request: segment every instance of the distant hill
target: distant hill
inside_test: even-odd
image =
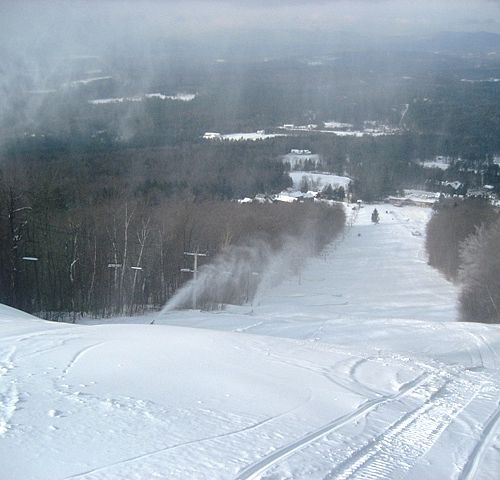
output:
[[[487,53],[496,51],[500,52],[500,34],[488,32],[441,32],[428,39],[425,40],[420,44],[424,47],[430,48],[434,51],[446,51],[454,53]]]

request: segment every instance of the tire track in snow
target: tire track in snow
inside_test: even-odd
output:
[[[414,465],[417,460],[430,450],[441,434],[467,406],[479,392],[482,386],[471,380],[447,374],[436,377],[430,376],[428,381],[422,383],[414,393],[425,399],[417,408],[404,414],[385,430],[366,444],[352,453],[350,457],[333,469],[325,476],[323,480],[339,480],[389,478],[394,478],[394,472],[407,472]],[[439,384],[444,379],[443,384]]]
[[[497,403],[497,408],[490,416],[484,426],[481,436],[466,462],[459,479],[462,480],[470,480],[474,479],[481,463],[493,440],[500,429],[500,403]],[[494,397],[498,398],[500,392],[498,388],[494,388]]]
[[[298,440],[281,448],[269,455],[265,457],[241,471],[235,480],[257,480],[261,478],[261,475],[274,466],[282,462],[314,442],[324,437],[330,433],[355,420],[361,417],[365,417],[369,412],[382,405],[391,402],[397,401],[425,382],[430,375],[428,373],[424,373],[415,379],[402,386],[396,394],[366,401],[354,411],[341,417],[302,437]]]
[[[358,385],[365,389],[367,392],[371,392],[376,395],[380,395],[381,392],[373,388],[366,385],[362,382],[358,380],[357,375],[357,371],[360,366],[365,364],[373,360],[373,359],[371,357],[358,359],[350,366],[348,373],[348,377]]]
[[[337,375],[329,368],[323,367],[310,366],[295,360],[289,360],[279,355],[269,354],[269,356],[278,362],[290,366],[308,371],[316,374],[324,378],[328,381],[340,387],[349,392],[359,396],[371,398],[374,395],[380,398],[383,394],[368,387],[358,381],[354,378],[350,377],[349,380],[345,380],[341,377]]]

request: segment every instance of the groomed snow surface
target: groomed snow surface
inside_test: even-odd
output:
[[[500,330],[495,326],[456,323],[456,289],[426,264],[422,237],[429,209],[378,205],[380,225],[369,222],[373,206],[363,207],[344,237],[330,246],[321,257],[312,259],[299,277],[288,275],[280,285],[268,289],[255,306],[233,307],[219,313],[184,311],[127,320],[154,324],[75,325],[47,323],[3,306],[0,310],[0,472],[1,480],[110,479],[419,479],[500,479]]]

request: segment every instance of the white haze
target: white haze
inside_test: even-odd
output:
[[[202,32],[241,29],[293,29],[299,31],[311,29],[336,29],[340,31],[354,31],[358,33],[399,34],[430,32],[445,30],[482,30],[489,24],[489,30],[500,31],[498,22],[499,2],[490,0],[422,0],[417,2],[410,0],[361,0],[261,1],[225,0],[211,1],[191,0],[185,1],[165,0],[134,1],[130,0],[77,0],[69,2],[60,0],[3,0],[0,24],[6,37],[10,34],[22,38],[30,38],[34,33],[41,43],[48,36],[58,36],[82,42],[96,40],[94,33],[99,33],[98,40],[115,38],[125,32],[130,36],[144,37],[152,33],[174,33],[189,37]]]
[[[192,307],[196,302],[197,308],[201,306],[215,308],[232,302],[257,304],[263,293],[272,287],[293,276],[297,276],[300,282],[300,273],[305,259],[314,253],[314,241],[311,234],[307,233],[298,238],[286,237],[280,242],[280,248],[276,250],[271,248],[268,242],[258,239],[250,241],[243,245],[236,245],[228,247],[208,264],[200,268],[197,278],[186,283],[165,306],[161,313],[163,314],[176,309]]]
[[[489,0],[438,0],[434,1],[380,0],[245,1],[241,0],[197,1],[153,0],[143,1],[121,0],[1,0],[0,6],[0,121],[7,115],[15,119],[21,134],[31,125],[42,107],[43,95],[29,94],[34,91],[56,91],[66,82],[82,79],[76,75],[82,65],[74,59],[93,58],[89,69],[103,71],[99,75],[114,75],[118,72],[126,72],[129,65],[142,72],[142,78],[134,78],[135,90],[124,95],[144,94],[152,84],[153,72],[161,65],[163,71],[174,75],[174,62],[187,62],[197,67],[205,62],[212,63],[218,58],[236,58],[240,60],[285,57],[299,54],[314,55],[327,54],[338,49],[352,48],[367,49],[393,47],[401,38],[416,40],[428,37],[440,31],[500,32],[500,2]],[[126,84],[129,79],[125,75],[115,81],[120,85]],[[160,92],[171,96],[179,92]]]

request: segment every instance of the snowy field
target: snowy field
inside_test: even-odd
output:
[[[346,191],[351,181],[351,178],[325,173],[318,173],[302,171],[291,171],[289,174],[293,181],[293,187],[299,189],[303,177],[305,176],[312,190],[321,191],[321,189],[329,184],[334,188],[342,186]]]
[[[253,306],[233,307],[218,313],[184,311],[124,320],[129,324],[74,325],[43,322],[3,306],[0,310],[0,460],[2,480],[107,479],[419,479],[498,480],[500,469],[500,328],[455,322],[457,289],[426,264],[423,236],[414,236],[415,230],[423,233],[430,209],[377,205],[381,219],[379,226],[369,222],[373,206],[362,208],[344,237],[330,246],[321,257],[310,260],[300,276],[283,275],[283,283],[267,288]]]
[[[123,97],[103,98],[91,100],[87,102],[93,105],[99,105],[114,104],[132,102],[141,102],[145,99],[149,99],[168,100],[176,101],[189,102],[193,100],[197,97],[197,94],[184,93],[180,93],[173,95],[167,95],[160,93],[149,93],[144,95],[129,97]]]
[[[426,168],[437,168],[443,170],[447,170],[450,166],[450,164],[444,161],[432,160],[428,161],[425,161],[420,163],[420,165]]]
[[[267,134],[263,131],[257,131],[259,132],[247,133],[243,133],[221,134],[217,132],[206,132],[203,137],[204,139],[208,140],[231,141],[254,141],[265,140],[273,138],[286,136],[288,135],[282,134]]]

